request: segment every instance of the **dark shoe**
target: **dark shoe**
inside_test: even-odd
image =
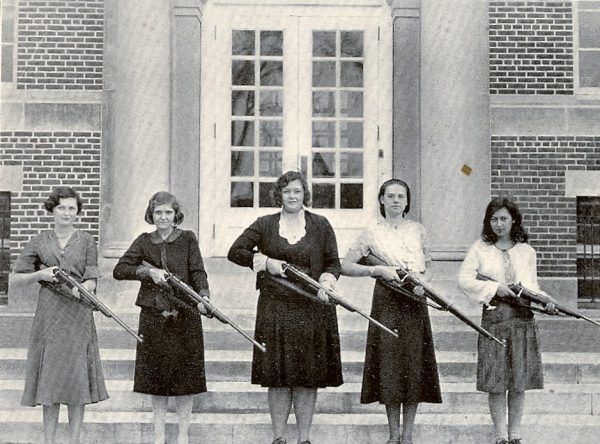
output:
[[[522,444],[522,439],[520,438],[514,438],[507,442],[510,444]]]
[[[497,439],[495,442],[495,444],[509,444],[512,442],[505,439]]]
[[[306,440],[299,443],[300,444],[312,444],[310,441]]]
[[[280,437],[278,437],[271,443],[274,444],[286,444],[287,442],[284,438]]]

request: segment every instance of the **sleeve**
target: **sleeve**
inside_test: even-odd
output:
[[[27,243],[18,259],[14,263],[11,270],[16,273],[31,273],[39,270],[41,263],[39,256],[39,237],[35,237]]]
[[[341,267],[338,252],[336,237],[333,229],[327,219],[323,218],[324,224],[324,254],[323,261],[324,267],[322,274],[328,273],[332,275],[337,279],[338,279],[341,273]]]
[[[190,237],[188,244],[188,264],[190,276],[190,279],[192,286],[200,295],[205,296],[209,295],[209,286],[206,272],[204,266],[202,257],[198,241],[194,233],[190,231],[189,233]]]
[[[496,293],[498,286],[497,282],[478,280],[477,275],[480,268],[480,261],[476,242],[469,250],[465,258],[460,267],[458,275],[458,286],[469,298],[481,304],[488,304]]]
[[[136,238],[132,244],[119,260],[113,271],[113,277],[117,280],[143,280],[148,277],[146,272],[144,274],[145,267],[141,266],[144,259],[142,244],[142,234]]]
[[[247,228],[246,228],[242,234],[235,240],[228,253],[228,260],[242,266],[253,268],[253,259],[256,252],[255,249],[260,244],[261,238],[260,234],[261,232],[260,224],[262,219],[258,219]]]
[[[427,233],[424,226],[422,224],[421,227],[421,243],[423,251],[425,262],[427,263],[431,262],[431,253],[429,241]]]
[[[371,251],[370,245],[372,244],[371,239],[371,232],[369,229],[365,229],[359,236],[352,244],[349,249],[356,252],[360,254],[360,256],[364,257],[368,256]]]
[[[98,267],[98,256],[96,242],[92,235],[87,235],[86,237],[85,266],[82,280],[96,279],[101,277]]]

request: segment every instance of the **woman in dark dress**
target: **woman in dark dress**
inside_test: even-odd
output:
[[[91,234],[76,229],[73,225],[82,208],[82,200],[76,191],[68,187],[58,187],[53,190],[45,204],[45,209],[52,214],[54,221],[52,230],[45,231],[31,239],[13,266],[12,284],[38,282],[46,284],[41,286],[28,349],[25,387],[21,403],[27,406],[43,405],[44,442],[48,444],[54,443],[60,408],[60,404],[67,404],[70,434],[69,443],[78,443],[86,404],[95,403],[108,398],[100,360],[97,335],[91,307],[79,302],[79,293],[76,287],[71,290],[58,284],[52,271],[58,267],[69,273],[90,291],[94,292],[98,276],[96,241]]]
[[[201,305],[196,305],[186,296],[175,292],[165,279],[165,273],[170,272],[189,284],[203,297],[209,298],[208,282],[197,240],[193,232],[176,228],[184,219],[176,197],[166,192],[158,192],[150,199],[145,215],[145,221],[156,226],[156,231],[140,234],[118,262],[113,272],[116,280],[140,280],[141,284],[136,303],[140,308],[139,333],[145,340],[137,345],[134,381],[134,392],[152,395],[154,414],[154,425],[155,443],[164,443],[166,415],[169,396],[176,399],[179,427],[178,443],[187,443],[192,406],[192,395],[206,392],[203,337],[201,315],[206,313]],[[144,260],[150,267],[143,265]]]
[[[374,289],[371,316],[390,328],[398,330],[399,339],[369,325],[361,399],[362,403],[380,402],[386,406],[390,436],[388,443],[411,444],[414,424],[419,402],[440,403],[441,397],[431,328],[426,304],[398,294],[377,281]],[[424,227],[420,224],[404,217],[410,210],[410,190],[406,183],[397,179],[391,179],[382,184],[379,193],[380,213],[385,219],[366,229],[354,243],[342,263],[343,274],[350,276],[370,276],[392,281],[400,281],[395,268],[400,265],[407,267],[411,272],[424,275],[430,260]],[[370,253],[388,265],[369,266],[358,263]],[[423,295],[423,287],[416,287],[414,292]],[[403,418],[401,435],[400,430],[401,406]]]
[[[336,237],[327,219],[303,209],[311,200],[306,180],[299,172],[289,171],[277,180],[274,192],[277,204],[282,206],[281,212],[259,218],[235,241],[228,254],[229,260],[257,271],[257,287],[260,291],[258,302],[255,335],[256,341],[267,344],[267,353],[254,350],[251,383],[268,387],[268,397],[274,436],[274,444],[285,443],[285,429],[292,404],[296,415],[300,443],[308,444],[318,388],[342,385],[339,337],[335,307],[329,304],[326,294],[320,290],[318,297],[322,302],[314,301],[275,281],[271,276],[285,277],[281,265],[288,263],[298,267],[331,290],[340,273]]]
[[[478,344],[477,390],[488,393],[489,407],[497,438],[496,444],[521,444],[520,431],[526,390],[543,388],[543,370],[535,321],[532,311],[527,307],[517,307],[509,303],[512,298],[518,298],[508,284],[522,283],[525,287],[550,297],[540,290],[537,279],[536,251],[527,243],[528,236],[522,224],[522,216],[516,204],[508,198],[494,198],[488,205],[484,217],[481,239],[475,242],[469,250],[459,270],[458,285],[472,300],[482,306],[482,326],[495,336],[506,341],[507,345],[503,347],[480,336]],[[550,303],[544,308],[550,313],[555,313],[554,303]],[[478,274],[493,279],[493,281],[478,279]]]

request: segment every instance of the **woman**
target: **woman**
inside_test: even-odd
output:
[[[508,284],[520,283],[532,290],[539,292],[536,269],[536,252],[527,242],[528,236],[522,224],[522,216],[516,204],[507,198],[493,198],[485,212],[481,237],[469,250],[459,270],[458,285],[472,299],[483,305],[482,326],[495,336],[506,341],[505,348],[480,336],[478,344],[477,390],[489,393],[489,407],[497,438],[496,443],[521,444],[520,431],[526,390],[543,388],[543,371],[534,316],[529,308],[513,305],[520,302]],[[554,303],[550,303],[545,308],[550,314],[555,311]],[[482,275],[493,280],[482,280]]]
[[[103,376],[92,309],[80,302],[77,288],[70,289],[58,284],[53,272],[58,267],[67,272],[91,291],[95,291],[98,273],[96,242],[91,234],[76,229],[73,225],[82,208],[82,200],[76,191],[71,188],[62,186],[54,189],[45,203],[46,210],[53,215],[53,229],[41,233],[30,240],[13,266],[14,284],[42,283],[32,328],[27,358],[25,386],[21,405],[30,406],[43,405],[44,443],[55,443],[60,404],[67,404],[69,423],[69,443],[78,443],[86,404],[95,403],[108,398]]]
[[[206,392],[203,337],[201,315],[206,313],[201,305],[197,305],[185,295],[173,291],[164,276],[169,271],[190,285],[203,297],[209,298],[209,287],[197,239],[193,232],[176,228],[185,218],[176,197],[167,192],[158,192],[151,197],[144,218],[147,223],[155,225],[157,230],[138,236],[116,265],[112,275],[118,280],[140,280],[141,284],[136,303],[141,309],[139,321],[139,333],[145,340],[137,345],[133,391],[151,395],[154,414],[154,442],[164,444],[166,415],[169,397],[175,397],[179,428],[178,443],[187,443],[194,394]]]
[[[426,304],[392,290],[379,280],[374,287],[371,316],[390,328],[398,331],[399,339],[369,325],[361,397],[361,403],[379,402],[385,404],[389,429],[389,444],[400,443],[411,444],[418,402],[441,403],[441,397],[431,328]],[[410,189],[404,181],[392,178],[381,185],[378,196],[380,212],[384,219],[364,231],[351,247],[342,263],[342,273],[349,276],[370,276],[393,282],[399,280],[396,268],[402,266],[423,278],[426,274],[429,261],[425,230],[422,225],[405,217],[410,209]],[[373,255],[386,264],[373,266],[360,264],[367,255]],[[418,295],[423,295],[423,287],[417,287],[412,291]],[[400,433],[400,412],[403,416],[402,433]]]
[[[310,195],[306,181],[300,173],[290,170],[278,178],[274,190],[275,202],[282,207],[280,212],[259,218],[235,241],[228,254],[229,260],[257,271],[257,286],[260,291],[258,302],[255,335],[257,342],[266,343],[267,353],[254,350],[251,383],[268,387],[268,399],[274,435],[273,444],[285,444],[285,429],[292,404],[296,415],[300,443],[308,444],[318,388],[342,385],[339,337],[335,307],[329,304],[326,294],[320,289],[318,296],[321,302],[313,300],[276,281],[272,276],[286,278],[282,266],[287,263],[302,269],[331,290],[340,273],[336,239],[332,228],[326,219],[304,209],[310,202]]]

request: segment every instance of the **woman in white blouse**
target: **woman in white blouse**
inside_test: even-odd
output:
[[[533,314],[524,302],[509,288],[509,284],[519,283],[536,292],[541,292],[538,285],[536,267],[536,252],[527,242],[528,236],[522,225],[522,216],[516,204],[508,198],[494,198],[488,205],[485,213],[481,238],[469,250],[460,268],[458,279],[459,287],[471,298],[483,306],[482,327],[507,343],[505,348],[494,342],[480,336],[478,345],[477,390],[489,393],[489,407],[497,438],[496,443],[509,444],[521,444],[520,429],[526,390],[543,388],[543,371],[536,327]],[[555,312],[554,304],[550,303],[544,308],[550,313]],[[483,276],[492,280],[482,280]]]
[[[431,329],[427,307],[424,303],[400,294],[386,286],[382,281],[400,281],[396,269],[401,266],[422,277],[427,274],[427,266],[430,260],[424,226],[405,217],[410,209],[410,189],[404,181],[392,178],[381,185],[379,193],[380,212],[384,219],[366,229],[353,244],[342,263],[342,273],[349,276],[370,276],[379,278],[374,289],[371,316],[390,328],[398,330],[398,339],[369,325],[361,397],[361,403],[379,402],[385,404],[389,429],[389,444],[411,444],[418,402],[441,403],[441,397]],[[368,255],[375,256],[387,265],[370,266],[359,263]],[[423,287],[417,287],[413,292],[423,295]],[[400,417],[402,407],[403,427],[400,434]]]

